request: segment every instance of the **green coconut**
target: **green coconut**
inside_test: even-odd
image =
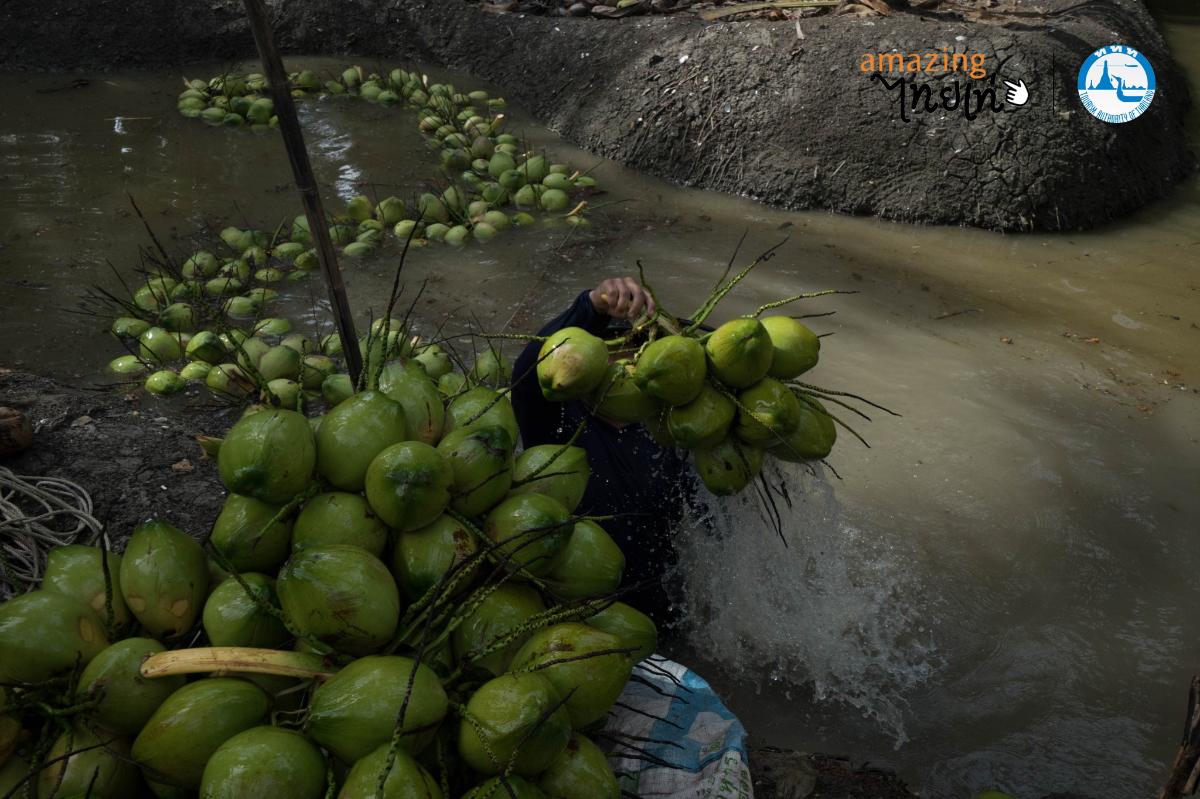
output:
[[[321,383],[321,394],[329,405],[335,406],[349,399],[354,393],[354,385],[349,375],[342,373],[328,375]]]
[[[144,373],[150,369],[149,365],[135,355],[119,356],[110,361],[107,368],[114,373],[120,375],[131,375]]]
[[[148,778],[163,785],[194,791],[200,788],[205,765],[220,746],[238,733],[262,723],[270,708],[270,698],[258,687],[248,680],[226,677],[213,677],[187,684],[170,695],[156,710],[133,742],[132,755]]]
[[[213,646],[280,648],[291,636],[280,619],[264,610],[261,605],[276,606],[276,600],[273,581],[263,573],[241,572],[241,582],[231,576],[220,583],[209,596],[205,604],[202,617],[206,635]],[[257,597],[257,601],[247,594],[247,588]]]
[[[445,409],[439,392],[422,365],[411,362],[402,365],[395,363],[386,365],[379,376],[379,390],[403,407],[408,439],[434,445],[440,440],[445,424]]]
[[[125,799],[135,794],[139,784],[138,767],[129,760],[130,745],[127,739],[112,732],[91,729],[81,724],[75,724],[58,737],[45,755],[47,765],[39,773],[37,779],[37,796],[41,799],[87,796],[93,799]]]
[[[450,216],[448,211],[441,199],[434,195],[429,193],[424,193],[418,199],[418,208],[421,220],[427,223],[431,220],[435,222],[446,224],[450,221]]]
[[[326,760],[317,747],[303,735],[295,731],[271,726],[256,726],[236,734],[219,746],[204,767],[199,792],[200,799],[244,799],[249,796],[282,797],[289,799],[321,799],[326,793]]]
[[[191,305],[181,302],[176,302],[159,311],[159,323],[164,329],[174,332],[191,331],[196,325],[196,314]]]
[[[231,276],[221,276],[209,280],[205,284],[205,293],[214,298],[224,296],[235,294],[243,288],[243,283],[241,279]]]
[[[427,526],[400,534],[397,538],[392,557],[392,570],[401,593],[411,601],[419,599],[442,580],[445,574],[457,565],[472,558],[478,550],[478,545],[473,534],[461,524],[444,513]]]
[[[794,393],[782,383],[772,378],[766,378],[738,394],[739,409],[735,432],[740,440],[753,445],[766,446],[780,442],[799,425],[801,404]]]
[[[573,733],[565,749],[538,778],[538,785],[548,799],[619,799],[622,795],[615,775],[603,751],[588,738],[579,733]]]
[[[548,188],[542,194],[539,199],[542,208],[546,211],[553,213],[560,213],[566,211],[570,203],[570,199],[566,192],[558,188]]]
[[[520,635],[493,652],[486,651],[535,615],[545,612],[546,607],[537,591],[531,586],[509,582],[499,584],[483,597],[453,632],[452,641],[455,654],[464,663],[469,656],[471,666],[483,669],[495,676],[505,672],[516,653],[532,633]]]
[[[127,544],[120,570],[120,588],[126,604],[144,628],[156,637],[181,634],[190,629],[201,613],[209,582],[206,557],[197,541],[164,521],[152,520],[135,529]]]
[[[169,370],[159,370],[148,376],[144,384],[146,389],[151,393],[163,396],[173,394],[185,388],[186,381],[176,372]]]
[[[604,596],[616,591],[620,585],[625,565],[625,558],[620,548],[601,526],[590,520],[581,520],[575,523],[571,535],[557,560],[544,578],[555,595],[566,599]]]
[[[783,380],[792,379],[814,367],[819,360],[820,338],[809,328],[801,322],[788,316],[772,316],[761,319],[761,323],[767,331],[774,352],[768,376]]]
[[[234,398],[246,396],[253,388],[253,383],[239,365],[231,363],[224,363],[212,367],[205,378],[205,384],[208,388],[216,393]]]
[[[671,405],[684,405],[695,399],[701,392],[707,372],[704,347],[694,339],[678,335],[671,335],[653,340],[640,354],[635,365],[634,378],[637,385],[647,396]]]
[[[514,441],[507,429],[501,426],[474,426],[449,432],[436,447],[453,468],[450,508],[467,516],[481,515],[506,495],[512,483]]]
[[[259,337],[247,337],[234,347],[235,356],[238,363],[248,371],[256,371],[264,355],[271,350],[271,345]]]
[[[301,354],[291,347],[281,346],[275,346],[266,351],[259,360],[258,369],[263,380],[268,381],[280,378],[296,379],[299,375],[302,360]]]
[[[499,425],[505,427],[511,435],[514,441],[519,440],[518,427],[512,404],[508,396],[482,386],[477,386],[464,392],[451,401],[447,407],[444,433],[461,428]]]
[[[604,378],[608,365],[608,350],[603,340],[579,327],[567,327],[556,332],[547,338],[540,349],[536,368],[538,381],[544,396],[551,401],[564,401],[580,398],[595,390]]]
[[[284,503],[302,491],[311,481],[316,460],[316,448],[308,421],[301,413],[288,410],[265,410],[240,418],[225,436],[218,461],[219,473],[223,483],[230,491],[270,503]]]
[[[742,442],[733,436],[728,436],[721,442],[712,447],[695,450],[693,454],[695,467],[706,487],[713,493],[719,496],[725,496],[735,494],[747,486],[761,471],[763,451],[759,448]]]
[[[428,771],[406,752],[400,751],[390,755],[390,745],[384,744],[356,762],[347,776],[337,799],[443,799],[443,794],[437,782]],[[380,791],[379,780],[388,764],[391,756],[391,764]]]
[[[339,404],[327,413],[316,438],[318,472],[337,488],[353,491],[362,491],[368,467],[373,459],[383,450],[406,439],[407,431],[403,407],[382,392],[368,391],[353,396]]]
[[[347,204],[346,213],[353,221],[360,222],[372,218],[374,210],[373,204],[368,196],[358,195],[351,198]]]
[[[483,774],[514,773],[520,775],[534,775],[546,769],[564,750],[570,738],[570,718],[554,685],[541,673],[509,673],[497,677],[481,685],[470,698],[459,726],[458,747],[460,756],[472,769]]]
[[[183,350],[180,339],[179,334],[171,332],[161,327],[151,327],[139,336],[139,354],[146,361],[161,363],[180,359],[183,355]]]
[[[401,530],[414,530],[432,522],[449,505],[454,474],[450,463],[433,447],[418,441],[406,441],[391,446],[379,453],[368,467],[365,482],[366,495],[371,507],[389,526]],[[323,430],[328,421],[322,424]]]
[[[399,618],[400,602],[396,585],[384,564],[371,553],[354,546],[340,544],[309,547],[294,554],[280,570],[276,586],[282,610],[295,629],[319,639],[340,651],[355,655],[367,654],[384,645],[393,635]]]
[[[771,366],[774,351],[770,337],[765,327],[756,319],[740,318],[723,324],[706,339],[704,346],[710,372],[725,385],[735,388],[746,388],[753,385],[766,376]]]
[[[586,624],[616,636],[620,640],[622,648],[635,649],[631,656],[635,661],[639,661],[653,654],[657,650],[658,636],[656,625],[650,618],[640,611],[622,602],[613,602],[610,606],[585,620]]]
[[[92,546],[74,545],[52,547],[47,554],[46,564],[41,586],[43,590],[55,591],[74,598],[88,607],[103,621],[108,621],[109,607],[111,602],[112,617],[111,621],[115,629],[122,629],[130,622],[131,615],[120,593],[119,582],[121,559],[120,555]]]
[[[437,386],[439,393],[446,397],[456,397],[463,393],[468,389],[465,376],[460,373],[454,372],[449,372],[438,379]],[[447,429],[448,431],[451,420],[447,415]]]
[[[534,784],[521,777],[514,775],[510,775],[504,778],[494,777],[489,779],[464,794],[462,799],[546,799],[545,793]]]
[[[533,183],[541,182],[548,173],[548,167],[544,156],[539,155],[535,155],[530,157],[520,165],[518,167],[528,182]]]
[[[113,323],[110,329],[113,334],[120,337],[129,337],[136,338],[150,328],[150,324],[142,319],[130,317],[119,317]]]
[[[405,219],[407,212],[407,207],[404,201],[397,197],[390,196],[379,203],[375,211],[376,218],[380,220],[384,225],[392,226]]]
[[[618,651],[622,646],[619,637],[584,624],[571,622],[552,626],[535,633],[515,656],[510,667],[513,672],[530,672],[540,674],[553,684],[559,696],[565,698],[565,706],[574,729],[583,728],[604,718],[629,679],[634,663],[632,655]]]
[[[454,246],[460,246],[464,244],[467,237],[470,233],[469,229],[463,225],[455,225],[448,230],[444,238],[445,242]]]
[[[311,700],[307,731],[312,738],[346,763],[352,763],[366,756],[378,747],[391,741],[401,707],[405,708],[400,740],[401,750],[416,755],[431,741],[448,708],[448,698],[436,674],[427,666],[401,656],[368,656],[352,662],[315,690]]]
[[[77,701],[97,701],[96,705],[89,710],[90,715],[101,727],[125,735],[136,735],[167,697],[186,683],[184,675],[173,675],[155,678],[144,678],[140,672],[141,664],[151,656],[166,651],[162,644],[150,638],[129,638],[110,645],[94,657],[81,673],[76,690]]]
[[[336,366],[333,360],[324,355],[312,354],[303,357],[300,379],[304,389],[313,391],[321,389],[325,379],[335,372]]]
[[[587,460],[587,451],[580,447],[546,444],[526,448],[517,459],[513,471],[514,483],[513,494],[537,493],[552,497],[562,504],[569,512],[573,512],[578,506],[585,492],[590,475],[590,467]]]
[[[186,350],[186,356],[189,360],[206,362],[212,364],[216,364],[222,361],[226,355],[226,350],[216,333],[206,330],[196,333],[188,343]]]
[[[388,538],[387,528],[371,510],[367,502],[361,495],[344,492],[329,492],[319,494],[306,503],[295,523],[292,534],[292,547],[295,552],[309,547],[342,544],[359,547],[377,557],[381,557]]]
[[[301,393],[302,387],[298,382],[285,378],[278,378],[268,381],[266,388],[266,396],[270,398],[271,403],[279,407],[293,409],[302,409],[304,398]]]
[[[621,423],[634,423],[646,420],[658,411],[658,403],[638,388],[631,365],[624,363],[613,363],[608,366],[605,376],[592,394],[588,401],[593,413],[610,420]]]
[[[772,443],[768,448],[768,452],[783,461],[798,462],[811,459],[821,459],[828,456],[836,442],[837,430],[835,422],[818,400],[808,396],[799,398],[799,421],[796,427],[780,441]]]
[[[488,514],[483,529],[490,540],[496,544],[495,555],[509,571],[523,569],[536,576],[544,575],[550,570],[565,546],[571,534],[570,513],[558,500],[544,494],[526,493],[508,497]]]
[[[0,603],[0,683],[37,683],[74,668],[79,663],[85,665],[108,645],[102,622],[88,606],[73,597],[49,590],[35,590]]]
[[[181,264],[181,275],[187,279],[206,278],[211,278],[217,273],[219,266],[218,260],[211,252],[202,250],[195,253]]]
[[[705,385],[696,399],[687,404],[671,407],[667,414],[667,428],[672,439],[679,447],[692,448],[712,446],[726,436],[738,409],[733,399],[709,385]]]
[[[479,353],[474,362],[471,373],[476,381],[494,388],[507,385],[511,377],[511,366],[506,357],[499,351],[489,348]]]
[[[274,572],[286,559],[290,550],[292,523],[290,516],[275,520],[282,506],[262,502],[251,497],[229,494],[213,527],[210,543],[219,552],[239,571]]]

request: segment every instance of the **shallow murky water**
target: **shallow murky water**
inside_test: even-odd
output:
[[[750,256],[788,236],[787,244],[727,301],[726,316],[799,291],[839,287],[860,293],[807,301],[817,331],[831,333],[813,381],[866,394],[904,415],[861,423],[870,450],[844,436],[831,461],[840,474],[790,472],[791,508],[783,508],[787,549],[748,501],[717,505],[719,535],[686,537],[692,626],[683,652],[720,686],[759,742],[858,756],[896,767],[931,797],[958,796],[993,784],[1027,797],[1070,788],[1103,799],[1149,794],[1160,782],[1175,746],[1188,678],[1200,665],[1200,552],[1193,541],[1200,513],[1200,214],[1200,185],[1194,180],[1165,202],[1103,232],[1057,236],[1011,236],[770,209],[735,198],[679,189],[602,161],[593,172],[609,193],[596,200],[591,233],[536,229],[504,233],[488,245],[416,251],[405,268],[409,298],[423,278],[431,281],[416,310],[420,323],[528,331],[605,276],[634,272],[640,258],[665,305],[684,314],[704,297],[745,230]],[[197,228],[247,224],[267,228],[299,211],[277,137],[208,127],[174,113],[179,75],[88,76],[88,86],[68,89],[74,76],[6,76],[0,92],[0,363],[103,384],[102,365],[119,351],[94,320],[66,313],[89,283],[116,286],[106,262],[126,272],[147,240],[126,196],[132,194],[168,248],[185,253]],[[409,112],[331,100],[304,106],[303,117],[327,203],[360,191],[411,196],[432,171]],[[395,264],[386,257],[344,264],[353,305],[381,313]],[[514,129],[578,166],[597,162],[515,112]],[[1197,27],[1172,27],[1177,47],[1196,71]],[[319,300],[304,289],[290,301],[293,315]],[[220,64],[189,71],[207,77]]]

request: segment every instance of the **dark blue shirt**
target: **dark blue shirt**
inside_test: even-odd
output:
[[[664,583],[676,561],[671,539],[674,526],[679,522],[690,482],[690,469],[677,450],[660,447],[639,423],[618,428],[591,414],[584,402],[552,402],[545,399],[536,380],[536,368],[541,342],[533,342],[527,346],[513,367],[512,401],[524,446],[566,443],[581,422],[587,423],[575,444],[586,450],[592,475],[576,514],[616,516],[599,523],[622,548],[626,558],[625,585],[645,584],[624,600],[661,622],[668,621],[670,598]],[[586,291],[578,296],[571,307],[540,330],[539,336],[547,336],[565,327],[579,327],[603,338],[611,318],[595,310]]]

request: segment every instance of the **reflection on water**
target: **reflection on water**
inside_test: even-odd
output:
[[[813,382],[866,394],[903,414],[863,424],[870,450],[845,436],[831,459],[839,474],[792,472],[793,508],[784,511],[786,549],[748,501],[710,503],[717,533],[705,536],[697,523],[683,532],[692,625],[685,654],[719,685],[759,742],[866,757],[897,767],[930,797],[957,796],[993,784],[1027,797],[1069,788],[1101,799],[1150,794],[1174,749],[1188,678],[1200,663],[1196,531],[1200,469],[1200,277],[1200,192],[1194,180],[1164,203],[1103,232],[1054,236],[1007,236],[971,230],[914,227],[817,213],[787,213],[726,196],[681,190],[604,162],[593,173],[610,193],[598,199],[591,233],[543,228],[506,232],[485,246],[416,251],[406,268],[407,296],[429,278],[416,313],[424,329],[463,329],[472,316],[489,329],[531,330],[603,277],[632,272],[640,258],[665,305],[684,314],[700,304],[743,231],[751,255],[787,236],[789,242],[724,304],[717,321],[800,291],[839,287],[860,293],[807,301],[805,313],[838,312],[813,322],[827,336]],[[196,229],[234,224],[269,228],[299,212],[285,157],[274,135],[206,127],[174,113],[178,75],[112,75],[60,92],[75,76],[8,76],[0,85],[0,306],[0,361],[91,383],[116,350],[95,321],[63,312],[90,282],[117,287],[106,262],[127,271],[146,239],[126,196],[131,193],[169,248],[185,253]],[[358,192],[411,196],[429,179],[432,160],[404,111],[329,100],[304,107],[314,161],[328,204]],[[385,305],[395,250],[345,266],[348,290],[362,320]],[[514,129],[573,163],[596,162],[523,118],[513,110]],[[315,281],[286,302],[286,313],[314,321],[324,316],[320,285]],[[1173,33],[1197,52],[1195,27]]]

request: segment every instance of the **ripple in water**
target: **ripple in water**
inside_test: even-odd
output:
[[[893,737],[897,748],[908,740],[905,727],[907,697],[936,671],[941,662],[915,601],[921,592],[904,561],[878,537],[847,524],[828,478],[807,468],[787,465],[783,470],[767,467],[772,485],[787,485],[792,504],[776,498],[787,546],[780,539],[758,494],[750,489],[734,497],[716,498],[701,488],[701,497],[685,519],[677,543],[684,584],[684,637],[689,645],[712,656],[735,677],[761,690],[769,686],[786,690],[809,686],[818,702],[838,702],[858,709]]]

